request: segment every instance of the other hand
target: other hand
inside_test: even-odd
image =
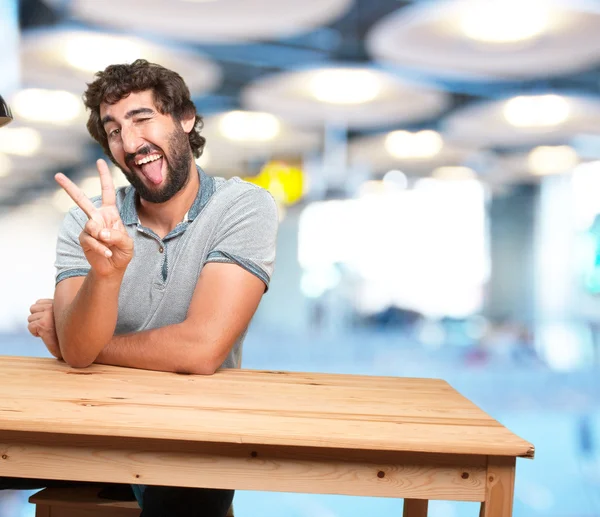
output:
[[[58,359],[62,359],[61,353],[55,327],[53,308],[53,299],[39,299],[30,308],[30,315],[28,318],[28,329],[31,334],[36,337],[40,337],[51,354]]]

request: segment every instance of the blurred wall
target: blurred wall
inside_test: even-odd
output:
[[[277,244],[277,253],[275,269],[268,293],[263,297],[253,324],[266,327],[273,331],[288,333],[301,333],[308,326],[307,309],[307,299],[301,294],[300,285],[302,273],[298,260],[298,229],[300,208],[293,208],[288,211],[279,228]]]
[[[538,202],[538,187],[533,185],[521,185],[513,187],[508,193],[494,196],[489,204],[489,217],[491,273],[486,306],[486,314],[493,319],[509,319],[524,323],[530,323],[534,315],[534,305],[535,225]]]

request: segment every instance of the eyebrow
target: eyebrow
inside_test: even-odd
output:
[[[137,108],[126,112],[125,119],[129,119],[137,115],[142,114],[155,114],[155,111],[149,108]],[[111,115],[107,115],[101,119],[101,123],[103,126],[110,122],[114,122],[115,120]]]

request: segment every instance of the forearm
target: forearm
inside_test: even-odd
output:
[[[77,294],[70,305],[61,314],[56,316],[56,324],[60,350],[65,361],[73,367],[85,367],[93,363],[98,355],[111,339],[115,331],[118,314],[118,297],[123,275],[115,275],[108,277],[98,277],[92,269],[88,274]]]
[[[181,373],[198,374],[213,374],[221,364],[223,360],[216,351],[220,347],[198,334],[197,329],[192,329],[188,321],[183,323],[170,325],[160,328],[124,335],[114,336],[97,357],[95,362],[105,364],[151,370]]]

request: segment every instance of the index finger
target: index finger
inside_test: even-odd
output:
[[[99,173],[102,192],[102,206],[115,205],[116,203],[116,198],[114,185],[112,177],[109,169],[107,163],[102,159],[100,159],[96,162]]]
[[[98,210],[87,197],[83,191],[62,173],[55,174],[55,179],[57,182],[71,198],[84,212],[91,220]]]

